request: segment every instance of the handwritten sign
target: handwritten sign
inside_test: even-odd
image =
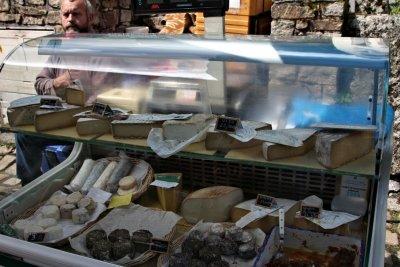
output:
[[[93,107],[92,112],[97,114],[101,116],[109,116],[113,115],[113,111],[110,107],[109,105],[104,104],[96,102]]]
[[[41,106],[46,106],[57,107],[61,107],[62,105],[59,99],[55,98],[41,98],[40,103]]]
[[[320,216],[321,212],[321,208],[317,207],[309,206],[302,205],[301,207],[301,211],[300,212],[301,216],[309,218],[313,218],[318,219]]]
[[[28,237],[27,241],[32,242],[40,242],[44,240],[45,234],[46,233],[31,233]]]
[[[153,238],[150,245],[150,250],[155,252],[162,253],[168,253],[169,249],[169,241],[166,240]]]
[[[273,208],[277,206],[277,203],[276,198],[261,194],[258,194],[255,204],[255,205],[264,207],[269,208]]]
[[[215,126],[214,130],[217,131],[231,133],[235,133],[237,129],[241,126],[240,119],[236,118],[220,116],[217,120]]]

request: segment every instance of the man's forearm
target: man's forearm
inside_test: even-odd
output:
[[[54,79],[42,77],[37,77],[35,84],[35,87],[37,94],[42,95],[56,95],[53,84],[54,80]]]

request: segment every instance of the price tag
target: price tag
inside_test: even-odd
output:
[[[242,128],[241,127],[240,119],[236,118],[221,116],[217,119],[214,130],[217,131],[231,133],[235,133],[238,128]]]
[[[168,253],[169,249],[169,241],[168,241],[161,239],[157,239],[153,238],[150,245],[150,250],[155,252],[162,253]]]
[[[55,98],[41,98],[40,103],[41,106],[45,106],[58,107],[62,107],[62,105],[59,99]]]
[[[313,218],[317,219],[320,218],[321,210],[319,207],[305,206],[302,205],[301,207],[301,211],[300,212],[301,216],[309,218]]]
[[[273,208],[277,206],[277,202],[275,198],[266,195],[258,194],[255,204],[255,205],[264,207],[269,208]]]
[[[45,234],[46,233],[31,233],[28,237],[27,241],[32,242],[40,242],[44,240]]]
[[[113,115],[113,111],[110,107],[109,105],[104,104],[96,102],[93,107],[92,112],[102,116],[111,116]]]

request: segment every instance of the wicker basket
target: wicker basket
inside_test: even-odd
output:
[[[151,166],[146,162],[148,165],[148,170],[146,176],[143,180],[141,185],[138,191],[134,192],[132,198],[132,202],[137,199],[145,193],[149,187],[154,178],[154,172]],[[59,247],[68,244],[68,238],[77,236],[83,233],[87,229],[93,226],[97,221],[98,217],[96,220],[86,225],[79,231],[74,234],[59,241],[54,243],[48,243],[44,242],[38,244],[43,244],[54,247]],[[23,213],[18,216],[12,220],[10,224],[12,225],[18,220],[23,219],[27,219],[33,215],[39,208],[46,204],[47,201],[44,201],[28,209]],[[112,160],[118,161],[121,158],[117,157],[111,157],[107,158],[104,158],[111,161]],[[131,159],[134,164],[136,164],[144,160],[138,159]]]

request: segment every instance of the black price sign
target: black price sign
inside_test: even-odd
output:
[[[266,195],[258,194],[255,204],[255,205],[269,208],[273,208],[277,206],[277,202],[275,198],[271,197]]]
[[[238,128],[240,127],[241,123],[240,124],[240,119],[236,118],[227,117],[221,116],[222,117],[218,117],[215,127],[214,131],[219,131],[231,133],[235,133]]]
[[[169,241],[168,241],[161,239],[155,239],[153,238],[150,245],[150,250],[155,252],[162,253],[168,253],[169,249]]]
[[[319,207],[305,206],[301,206],[301,216],[305,217],[318,219],[320,216],[321,209]]]
[[[60,101],[58,101],[60,100],[55,98],[51,99],[53,98],[47,99],[49,98],[45,99],[47,98],[41,98],[40,103],[41,106],[46,106],[61,107],[62,105]]]
[[[27,241],[32,242],[40,242],[44,240],[45,234],[46,233],[31,233],[28,237]]]
[[[92,112],[102,116],[111,116],[113,115],[113,111],[110,107],[109,105],[104,104],[96,102],[93,107]]]

